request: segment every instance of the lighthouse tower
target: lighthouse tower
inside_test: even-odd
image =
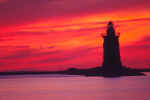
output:
[[[120,59],[120,55],[119,40],[119,36],[117,36],[112,22],[109,22],[107,26],[107,30],[106,34],[107,32],[106,36],[103,36],[104,40],[103,47],[103,53],[104,51],[103,58],[103,63],[102,67],[103,69],[104,75],[116,75],[121,74],[123,69],[122,64]]]

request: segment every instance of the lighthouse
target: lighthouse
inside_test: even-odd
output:
[[[116,35],[116,34],[113,23],[111,22],[110,21],[107,25],[106,35],[104,36],[103,37],[104,40],[103,45],[103,65],[102,63],[103,73],[105,75],[117,75],[122,73],[123,69],[120,57],[119,39],[119,35]]]

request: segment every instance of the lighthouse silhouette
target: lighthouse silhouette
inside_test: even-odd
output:
[[[121,75],[123,71],[123,69],[120,57],[119,39],[119,34],[117,37],[114,27],[113,22],[110,21],[107,26],[107,30],[106,33],[108,33],[104,36],[103,37],[104,41],[103,46],[103,65],[102,63],[103,73],[105,77],[107,74],[107,76],[111,75],[109,76]]]

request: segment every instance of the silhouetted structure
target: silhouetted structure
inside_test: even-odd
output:
[[[134,69],[126,67],[123,67],[120,59],[120,55],[119,40],[119,36],[117,36],[114,29],[113,24],[112,22],[109,22],[107,28],[106,36],[103,36],[104,40],[103,48],[104,50],[104,54],[103,63],[102,67],[99,66],[94,68],[84,69],[80,69],[72,68],[62,71],[48,71],[40,72],[28,71],[10,72],[0,72],[0,75],[12,75],[29,74],[59,74],[76,75],[94,76],[115,77],[126,76],[138,76],[145,75],[145,74],[141,72],[150,72],[150,69]]]
[[[103,36],[104,40],[103,47],[104,50],[102,51],[104,51],[103,58],[104,56],[103,61],[104,59],[102,67],[103,69],[103,73],[104,75],[108,75],[112,76],[113,75],[118,75],[122,73],[123,69],[122,64],[120,59],[120,55],[119,40],[119,36],[116,35],[114,27],[112,22],[109,22],[107,26],[107,32],[106,36]]]

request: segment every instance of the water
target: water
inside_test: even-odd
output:
[[[70,76],[66,75],[65,76],[55,75],[23,75],[19,76],[15,75],[13,76],[0,76],[0,100],[150,100],[150,76],[129,77],[113,78],[93,77],[74,76]]]

